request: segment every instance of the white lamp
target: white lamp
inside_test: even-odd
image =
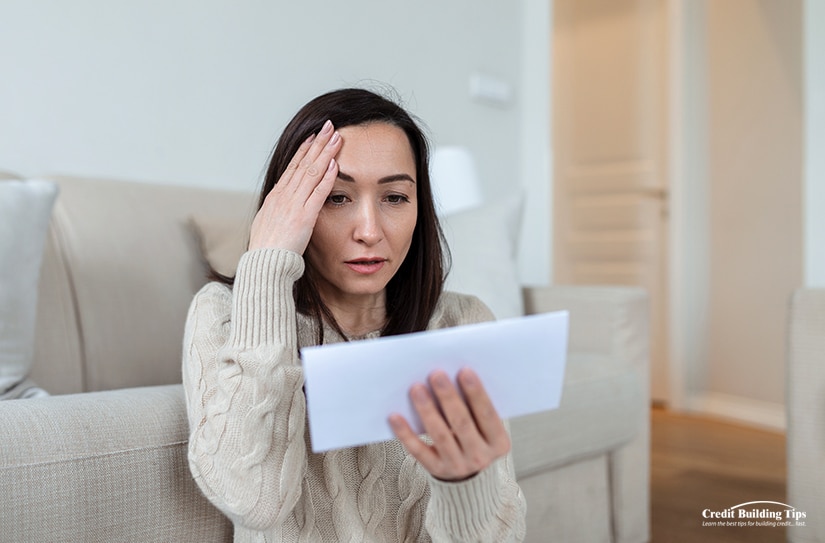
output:
[[[431,183],[436,206],[436,210],[439,215],[444,216],[482,205],[482,196],[480,184],[475,165],[471,154],[467,148],[456,146],[444,146],[436,149],[433,153],[430,166],[431,172]]]

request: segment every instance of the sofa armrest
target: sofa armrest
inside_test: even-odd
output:
[[[798,510],[806,513],[805,527],[791,526],[788,531],[789,541],[825,541],[825,472],[822,468],[825,457],[825,289],[799,289],[793,295],[791,301],[788,334],[787,401],[787,439],[788,503]]]
[[[555,286],[525,289],[525,306],[529,314],[566,310],[570,312],[568,359],[561,405],[558,410],[512,420],[514,436],[520,447],[513,447],[518,471],[526,475],[585,455],[604,452],[638,437],[645,441],[648,428],[649,383],[648,358],[649,333],[647,295],[643,289],[626,287]],[[589,430],[595,431],[598,435],[590,435]]]
[[[0,493],[3,497],[0,519],[5,539],[11,541],[231,541],[231,523],[199,493],[189,471],[187,461],[188,428],[181,385],[170,385],[0,402],[0,434],[4,438],[0,451]]]
[[[525,290],[525,309],[529,314],[561,310],[570,311],[569,351],[568,372],[583,358],[594,357],[606,358],[615,371],[624,371],[633,376],[636,386],[631,403],[631,413],[625,421],[633,438],[610,452],[608,456],[609,485],[611,496],[613,540],[622,543],[649,540],[649,469],[650,425],[648,411],[650,400],[649,349],[649,299],[644,289],[632,287],[554,286]],[[552,428],[549,423],[553,417],[564,417],[565,401],[563,393],[562,406],[559,410],[545,414],[547,418],[540,427],[520,429],[525,433],[535,433]],[[616,399],[618,389],[614,386],[606,394],[608,400]],[[582,407],[592,407],[598,401],[592,399],[582,403]],[[566,378],[565,393],[574,391]],[[602,417],[610,417],[610,412],[602,411]],[[547,432],[547,439],[556,439]]]

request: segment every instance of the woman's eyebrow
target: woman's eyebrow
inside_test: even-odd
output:
[[[394,174],[383,177],[378,180],[378,184],[390,183],[394,182],[403,181],[407,181],[415,184],[415,180],[409,175],[405,173],[400,173],[398,174]],[[355,182],[355,178],[346,173],[339,170],[337,177],[341,180],[347,182]]]

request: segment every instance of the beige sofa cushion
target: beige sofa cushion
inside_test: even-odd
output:
[[[182,387],[173,385],[51,397],[0,403],[0,436],[15,436],[0,447],[0,522],[3,541],[170,541],[231,542],[231,523],[200,494],[190,474],[186,458],[188,429]]]
[[[188,221],[192,213],[219,214],[230,208],[241,214],[250,208],[249,194],[233,192],[110,180],[71,178],[53,178],[60,185],[60,195],[56,204],[40,289],[42,316],[38,317],[38,339],[33,376],[56,393],[102,390],[144,385],[179,383],[181,342],[187,309],[194,294],[205,281],[205,268]]]
[[[246,250],[248,243],[249,232],[252,220],[247,220],[243,215],[233,216],[224,214],[220,215],[208,215],[196,214],[191,217],[191,225],[198,240],[202,256],[207,264],[215,271],[225,276],[234,277],[240,258]]]
[[[0,181],[5,180],[20,180],[23,178],[16,174],[8,171],[0,170]]]

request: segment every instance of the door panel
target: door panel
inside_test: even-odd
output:
[[[557,283],[644,286],[651,298],[651,386],[653,399],[667,402],[667,324],[666,275],[667,189],[664,136],[664,9],[663,0],[554,0],[554,107],[554,276]]]

